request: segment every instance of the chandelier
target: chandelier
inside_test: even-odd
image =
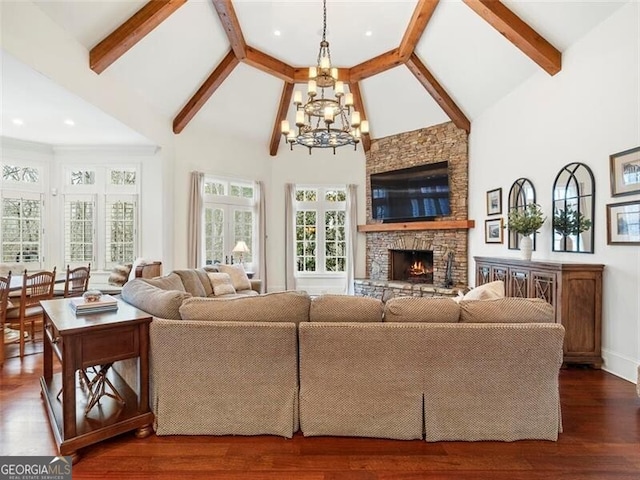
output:
[[[368,121],[360,119],[360,113],[354,109],[353,93],[345,93],[344,83],[338,80],[338,69],[331,66],[331,58],[329,44],[326,40],[326,0],[323,0],[323,31],[316,66],[309,68],[309,79],[307,89],[307,102],[302,104],[302,92],[295,90],[293,103],[296,108],[295,123],[298,131],[291,129],[287,120],[281,121],[281,131],[293,151],[294,144],[307,147],[310,155],[313,148],[333,148],[333,154],[338,147],[353,145],[356,150],[362,135],[369,133]],[[333,96],[328,95],[333,89]]]

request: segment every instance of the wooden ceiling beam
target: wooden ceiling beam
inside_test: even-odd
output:
[[[350,90],[353,95],[354,105],[356,111],[360,112],[361,121],[368,119],[365,109],[363,100],[358,82],[354,82],[349,84]],[[370,135],[366,134],[361,136],[361,142],[365,153],[369,152],[371,146],[371,142]]]
[[[399,47],[364,62],[349,69],[349,76],[350,82],[357,82],[403,64],[406,61],[400,56]]]
[[[247,54],[247,47],[240,25],[231,0],[212,0],[212,2],[230,43],[232,51],[239,60],[244,60]]]
[[[133,46],[141,40],[186,2],[186,0],[152,0],[146,4],[131,17],[103,40],[91,49],[89,57],[91,70],[99,74],[117,60]]]
[[[525,22],[498,0],[462,0],[476,13],[548,73],[553,76],[561,70],[561,60],[562,54]]]
[[[458,128],[465,130],[468,134],[470,131],[470,122],[459,107],[455,103],[426,67],[420,60],[414,52],[410,57],[406,64],[409,69]]]
[[[276,156],[279,148],[280,141],[283,136],[281,132],[281,122],[286,119],[292,96],[294,84],[292,83],[285,82],[283,88],[279,106],[275,122],[272,133],[270,144],[270,156]]]
[[[186,126],[233,70],[237,66],[239,62],[232,50],[225,57],[175,118],[173,122],[173,132],[179,134]]]
[[[294,68],[291,66],[273,57],[250,46],[246,46],[246,57],[242,61],[264,72],[279,78],[288,83],[294,83]]]
[[[406,61],[413,52],[434,12],[438,4],[439,0],[419,0],[413,14],[399,47],[399,55]]]

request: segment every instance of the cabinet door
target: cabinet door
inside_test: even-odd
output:
[[[509,270],[509,278],[507,288],[507,296],[512,297],[529,298],[530,294],[529,284],[530,278],[530,271],[526,269],[512,267]]]
[[[506,287],[507,279],[507,274],[508,270],[507,267],[494,265],[493,267],[492,265],[491,280],[494,281],[501,281],[505,282],[505,291],[507,287],[507,285]]]
[[[557,305],[558,301],[557,296],[557,289],[558,285],[556,272],[549,272],[531,271],[531,297],[536,298],[543,299],[554,307],[554,314],[556,319],[556,323],[561,323],[561,319],[558,314]]]
[[[476,281],[475,285],[476,287],[490,282],[490,275],[491,269],[490,265],[483,264],[477,263],[476,272]]]

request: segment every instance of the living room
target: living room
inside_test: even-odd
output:
[[[532,259],[604,264],[602,327],[603,369],[628,382],[637,382],[637,368],[640,363],[640,248],[607,243],[607,205],[637,199],[638,195],[619,198],[610,195],[610,155],[640,146],[638,4],[632,1],[610,4],[606,13],[595,13],[584,5],[586,14],[597,19],[562,52],[562,70],[552,77],[514,48],[516,62],[531,62],[530,74],[488,105],[474,106],[479,113],[472,117],[468,145],[468,218],[476,223],[468,232],[466,284],[475,285],[475,256],[518,257],[519,252],[507,248],[506,235],[503,243],[486,243],[484,226],[487,216],[486,192],[502,188],[502,215],[506,221],[507,193],[516,179],[526,176],[536,188],[537,200],[548,219],[540,230]],[[148,140],[148,144],[127,150],[125,160],[140,164],[142,172],[139,256],[162,260],[165,272],[187,266],[189,176],[192,170],[234,179],[264,182],[267,208],[267,290],[274,292],[287,289],[284,255],[285,235],[285,185],[357,185],[358,224],[367,224],[366,157],[360,144],[357,151],[345,147],[334,154],[316,149],[311,156],[304,148],[291,151],[282,139],[276,157],[269,156],[268,144],[282,82],[244,64],[237,66],[246,104],[230,96],[224,85],[210,99],[221,112],[239,111],[239,117],[250,119],[255,137],[234,136],[226,130],[214,131],[198,116],[177,136],[171,130],[172,113],[159,112],[125,83],[117,62],[99,76],[88,68],[88,49],[34,2],[2,2],[3,51],[124,124]],[[570,162],[584,162],[593,172],[596,186],[593,254],[552,251],[552,187],[558,171]],[[372,135],[372,150],[376,148],[376,117],[398,124],[398,129],[385,137],[428,128],[450,121],[441,110],[432,123],[425,123],[419,113],[435,107],[423,104],[429,96],[419,84],[406,88],[417,95],[407,103],[393,102],[394,95],[403,100],[393,82],[404,77],[391,76],[388,87],[389,105],[384,111],[368,108]],[[59,148],[38,152],[37,161],[80,165],[89,153],[95,163],[123,162],[122,151],[96,153],[96,149]],[[366,234],[358,234],[355,261],[355,278],[367,278]],[[3,156],[24,154],[24,144],[3,140]],[[494,98],[489,77],[487,83],[475,85],[476,96]],[[472,79],[459,76],[446,85],[452,95]],[[276,97],[266,100],[251,85],[258,80],[264,83],[264,91],[276,91]],[[59,268],[64,264],[58,245],[45,253]],[[320,284],[318,293],[342,289],[342,285]],[[225,50],[229,45],[220,26],[216,37]],[[253,112],[251,102],[266,102],[269,109]],[[346,47],[334,40],[334,54]],[[54,241],[62,245],[63,235],[58,231]],[[111,30],[121,23],[112,18]],[[136,63],[138,57],[125,60]]]

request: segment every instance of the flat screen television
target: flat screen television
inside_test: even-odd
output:
[[[372,215],[373,219],[385,222],[401,222],[430,220],[450,214],[448,161],[440,162],[374,174],[370,175]]]

